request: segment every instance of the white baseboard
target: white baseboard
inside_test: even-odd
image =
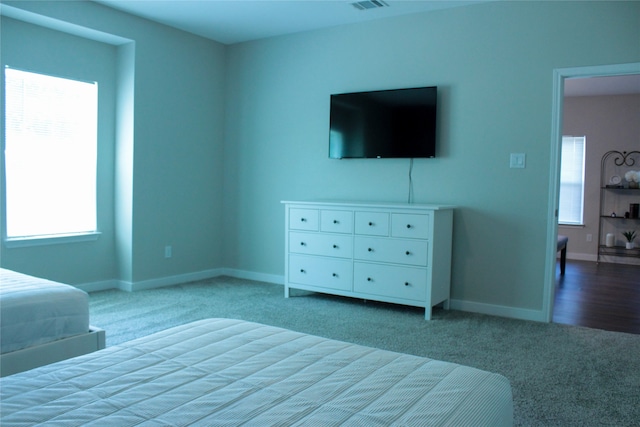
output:
[[[241,279],[252,280],[282,285],[284,284],[284,275],[275,275],[263,273],[259,273],[248,271],[232,269],[222,269],[223,273],[220,275],[224,275]]]
[[[129,282],[124,283],[125,285],[125,289],[119,288],[128,291],[135,291],[158,288],[168,286],[194,281],[202,280],[211,278],[221,276],[223,269],[213,269],[196,272],[159,278],[147,280],[133,283]]]
[[[600,259],[601,262],[610,263],[624,264],[631,265],[640,265],[640,261],[638,258],[630,257],[621,257],[609,255],[603,255]],[[567,252],[567,260],[574,260],[583,261],[598,262],[598,255],[579,253],[573,253]]]
[[[221,268],[148,280],[133,283],[129,282],[114,280],[90,283],[77,286],[79,288],[89,292],[111,289],[119,289],[125,291],[132,292],[163,287],[194,281],[208,279],[223,276],[227,276],[241,279],[252,280],[280,285],[284,284],[284,276],[241,270],[225,268]],[[450,303],[450,309],[524,320],[546,322],[544,315],[541,311],[461,300],[452,299]]]
[[[165,277],[137,282],[132,282],[117,280],[111,280],[81,284],[75,286],[87,292],[93,292],[114,289],[130,292],[157,288],[195,281],[208,279],[223,276],[228,276],[243,279],[259,281],[277,284],[284,284],[284,276],[253,272],[241,270],[222,268]]]
[[[640,265],[640,259],[633,257],[623,257],[615,256],[603,255],[600,261],[606,263],[624,264],[629,265]]]
[[[597,255],[591,254],[579,253],[567,252],[567,258],[568,260],[589,261],[596,262],[597,260]]]
[[[523,320],[546,322],[544,314],[541,310],[536,310],[482,303],[470,301],[452,299],[450,303],[450,308],[456,310],[477,313]]]
[[[120,289],[120,281],[116,280],[108,280],[104,281],[94,282],[77,285],[73,285],[76,287],[86,292],[91,292],[102,291],[112,289]]]

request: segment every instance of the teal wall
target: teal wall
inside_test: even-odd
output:
[[[327,198],[404,202],[408,194],[409,160],[328,160],[329,94],[334,93],[426,85],[439,85],[440,143],[437,159],[416,159],[413,172],[416,202],[453,204],[459,206],[454,217],[452,296],[457,300],[537,311],[543,306],[550,169],[553,70],[558,68],[636,62],[640,59],[640,2],[495,2],[299,34],[230,46],[228,56],[228,87],[225,186],[225,266],[282,275],[283,211],[280,200]],[[526,169],[509,169],[509,154],[526,152]]]
[[[2,250],[2,266],[9,265],[14,269],[35,275],[61,279],[74,283],[115,277],[116,271],[115,254],[113,196],[114,171],[112,166],[115,150],[114,142],[116,77],[116,48],[110,45],[11,19],[3,16],[1,21],[2,37],[0,48],[2,53],[2,80],[4,85],[4,66],[56,76],[98,83],[99,101],[98,155],[101,161],[98,165],[98,219],[98,227],[102,234],[97,241],[70,244],[15,248]],[[46,175],[40,179],[47,180]]]
[[[280,200],[328,198],[402,202],[407,200],[409,160],[329,160],[327,147],[330,93],[427,85],[440,87],[438,159],[416,159],[413,172],[415,201],[459,205],[454,217],[453,296],[456,300],[539,312],[543,304],[550,171],[553,69],[640,61],[640,2],[493,2],[225,46],[88,2],[5,2],[6,4],[131,40],[118,48],[118,74],[127,60],[135,71],[134,87],[133,150],[116,154],[130,176],[116,176],[116,197],[123,196],[116,211],[116,279],[132,283],[224,267],[231,271],[277,277],[283,276],[284,212]],[[526,169],[509,169],[509,153],[526,152]],[[86,270],[78,281],[108,280]],[[172,243],[174,258],[164,260],[163,247]]]
[[[224,84],[225,48],[218,43],[88,2],[2,2],[17,10],[22,18],[40,23],[57,28],[68,22],[76,26],[64,29],[83,35],[75,38],[50,29],[51,39],[32,47],[33,38],[41,29],[15,20],[3,19],[1,63],[13,62],[12,52],[23,52],[24,56],[62,63],[70,59],[91,63],[91,56],[80,49],[87,41],[83,37],[102,37],[115,46],[111,48],[113,63],[108,67],[119,85],[115,90],[119,111],[111,132],[117,136],[111,157],[116,157],[115,176],[98,184],[110,187],[114,208],[105,207],[112,226],[102,225],[103,236],[95,243],[78,243],[14,249],[2,248],[2,266],[75,284],[111,282],[127,284],[221,268],[222,229],[221,224],[222,193]],[[173,246],[173,258],[164,259],[164,245]],[[97,253],[96,247],[109,242],[109,250]],[[61,38],[72,39],[68,47],[61,48]],[[19,24],[5,26],[5,21]]]

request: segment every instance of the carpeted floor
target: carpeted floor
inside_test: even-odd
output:
[[[502,374],[510,380],[513,389],[516,426],[640,426],[640,335],[617,333],[564,325],[522,321],[454,311],[435,310],[433,320],[425,322],[422,309],[351,299],[292,290],[292,298],[284,299],[283,286],[224,277],[158,289],[130,293],[114,290],[90,293],[91,323],[106,330],[108,346],[126,341],[177,325],[208,317],[223,317],[249,320],[340,340],[462,364]]]

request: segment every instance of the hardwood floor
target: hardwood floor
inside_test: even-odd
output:
[[[561,276],[559,266],[557,268],[556,288],[553,321],[557,323],[576,325],[606,330],[640,334],[640,266],[567,260],[565,276]]]

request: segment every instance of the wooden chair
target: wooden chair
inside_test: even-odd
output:
[[[560,274],[563,275],[565,274],[566,260],[567,247],[568,241],[568,236],[558,235],[557,238],[557,249],[560,253]]]

